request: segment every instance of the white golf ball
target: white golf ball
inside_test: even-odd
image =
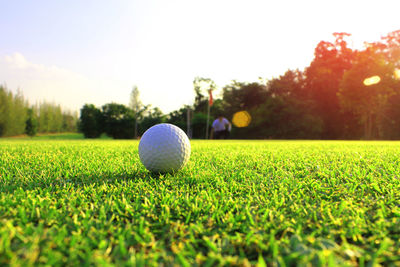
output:
[[[190,142],[186,134],[178,127],[174,125],[166,123],[161,123],[149,128],[143,135],[140,140],[139,147],[139,157],[144,166],[150,171],[163,173],[176,171],[185,166],[190,157],[191,149]]]

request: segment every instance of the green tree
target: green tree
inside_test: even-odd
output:
[[[193,117],[191,122],[192,126],[192,132],[193,130],[192,137],[198,139],[202,139],[206,136],[204,134],[206,130],[207,116],[207,114],[198,112],[197,112],[193,114]]]
[[[14,95],[13,96],[10,92],[10,99],[12,104],[11,109],[9,115],[9,120],[8,135],[17,135],[25,133],[25,124],[27,117],[27,111],[28,105],[23,96],[21,91],[18,90],[16,94]]]
[[[338,96],[340,101],[341,108],[346,111],[352,112],[358,119],[364,130],[364,139],[381,139],[386,137],[385,126],[391,120],[385,114],[391,98],[398,94],[398,82],[393,78],[394,66],[385,60],[384,55],[380,53],[376,46],[371,44],[367,49],[359,52],[353,65],[344,75],[341,84]],[[364,80],[373,76],[380,76],[380,82],[368,86],[364,84]]]
[[[186,132],[187,130],[187,114],[188,110],[190,107],[186,105],[178,110],[173,111],[168,114],[166,122],[169,123],[170,123],[180,128],[184,131]]]
[[[122,104],[110,103],[102,106],[102,120],[104,127],[104,131],[107,135],[116,139],[128,139],[134,137],[134,130],[135,118],[132,110]]]
[[[208,102],[208,90],[211,90],[214,94],[215,92],[217,87],[214,81],[210,78],[196,77],[193,82],[193,85],[195,93],[195,99],[193,107],[194,108],[194,112],[207,112]]]
[[[7,126],[9,108],[8,107],[9,103],[7,95],[7,91],[6,91],[5,87],[4,87],[0,85],[0,136],[4,136],[6,131],[6,124]]]
[[[76,113],[68,112],[63,112],[62,117],[62,131],[65,132],[75,132],[77,129],[77,125],[78,119]]]
[[[231,119],[235,113],[239,111],[244,110],[251,114],[253,116],[252,112],[257,108],[264,104],[270,96],[269,92],[266,85],[258,82],[254,82],[250,83],[239,82],[234,80],[229,84],[223,87],[223,98],[221,103],[216,102],[214,108],[213,112],[214,118],[219,114],[229,119]],[[252,122],[248,127],[244,128],[237,128],[233,127],[230,137],[233,138],[250,138],[250,136],[256,136],[257,134],[254,130],[254,126]]]
[[[102,129],[101,125],[102,121],[102,115],[101,111],[92,104],[85,104],[80,111],[79,127],[79,131],[83,133],[86,139],[87,138],[98,138],[102,133]]]
[[[138,134],[138,121],[141,119],[142,115],[142,114],[145,110],[145,108],[143,104],[140,99],[140,93],[137,87],[138,86],[134,86],[131,92],[130,98],[130,102],[129,106],[133,111],[135,119],[134,126],[134,138],[137,138]]]
[[[310,113],[305,111],[304,103],[300,102],[293,98],[285,98],[281,96],[270,97],[265,103],[250,112],[253,118],[250,127],[241,129],[241,138],[256,138],[289,139],[309,139],[318,138],[321,132],[322,124],[321,120]]]
[[[145,110],[143,119],[140,122],[138,126],[140,136],[141,134],[142,136],[144,132],[151,127],[157,124],[166,122],[168,118],[164,115],[160,109],[156,107],[151,109],[148,106],[146,110]]]
[[[26,132],[26,123],[29,119],[28,114],[29,105],[19,89],[16,93],[7,90],[5,86],[0,86],[0,136],[9,136],[22,134]],[[31,107],[31,112],[37,123],[37,132],[43,133],[52,132],[60,132],[65,130],[64,128],[68,126],[69,129],[76,129],[76,116],[72,117],[67,113],[63,112],[60,105],[56,105],[44,101],[37,105]]]
[[[18,91],[15,95],[4,86],[0,86],[0,136],[9,136],[23,134],[25,131],[25,122],[27,118],[27,109],[28,105],[20,91]]]
[[[44,133],[52,133],[61,132],[63,123],[63,119],[61,107],[58,105],[44,101],[39,104],[37,108],[38,112],[38,122],[39,132]]]
[[[32,108],[29,108],[27,114],[28,114],[28,118],[26,121],[26,125],[25,132],[28,136],[33,137],[37,134],[37,120],[36,120],[34,112]]]
[[[223,103],[224,115],[231,117],[234,113],[238,111],[243,110],[249,111],[250,109],[255,108],[265,102],[269,96],[269,93],[267,89],[266,85],[255,82],[251,83],[245,83],[236,81],[232,81],[232,84],[226,85],[223,89]]]
[[[252,92],[258,92],[258,94],[251,94],[254,98],[247,97],[247,99],[254,99],[259,101],[242,101],[242,109],[246,109],[252,117],[252,123],[246,128],[235,129],[232,132],[232,137],[237,138],[261,138],[290,139],[299,138],[306,139],[319,137],[321,130],[321,122],[319,118],[313,116],[310,108],[310,104],[304,92],[305,90],[304,74],[298,70],[295,71],[289,70],[284,74],[267,82],[266,88],[255,90],[253,87]]]

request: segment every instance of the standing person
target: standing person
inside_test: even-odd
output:
[[[227,139],[228,136],[231,129],[231,123],[225,118],[221,115],[220,114],[214,122],[213,121],[211,132],[210,139],[220,139]]]

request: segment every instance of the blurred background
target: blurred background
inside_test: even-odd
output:
[[[248,139],[400,139],[400,33],[397,19],[398,1],[311,1],[200,1],[80,1],[57,2],[40,0],[35,2],[25,1],[1,2],[0,30],[2,34],[0,46],[0,136],[37,135],[49,133],[81,132],[87,138],[106,136],[119,139],[139,138],[146,129],[157,123],[168,122],[179,126],[193,138],[208,138],[211,122],[221,114],[234,124],[229,138]]]

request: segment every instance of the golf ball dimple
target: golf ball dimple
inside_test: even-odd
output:
[[[161,123],[149,128],[143,135],[140,140],[139,147],[139,157],[144,166],[150,171],[163,173],[177,171],[186,165],[190,157],[191,149],[190,142],[186,134],[178,127],[174,125],[166,123]]]

